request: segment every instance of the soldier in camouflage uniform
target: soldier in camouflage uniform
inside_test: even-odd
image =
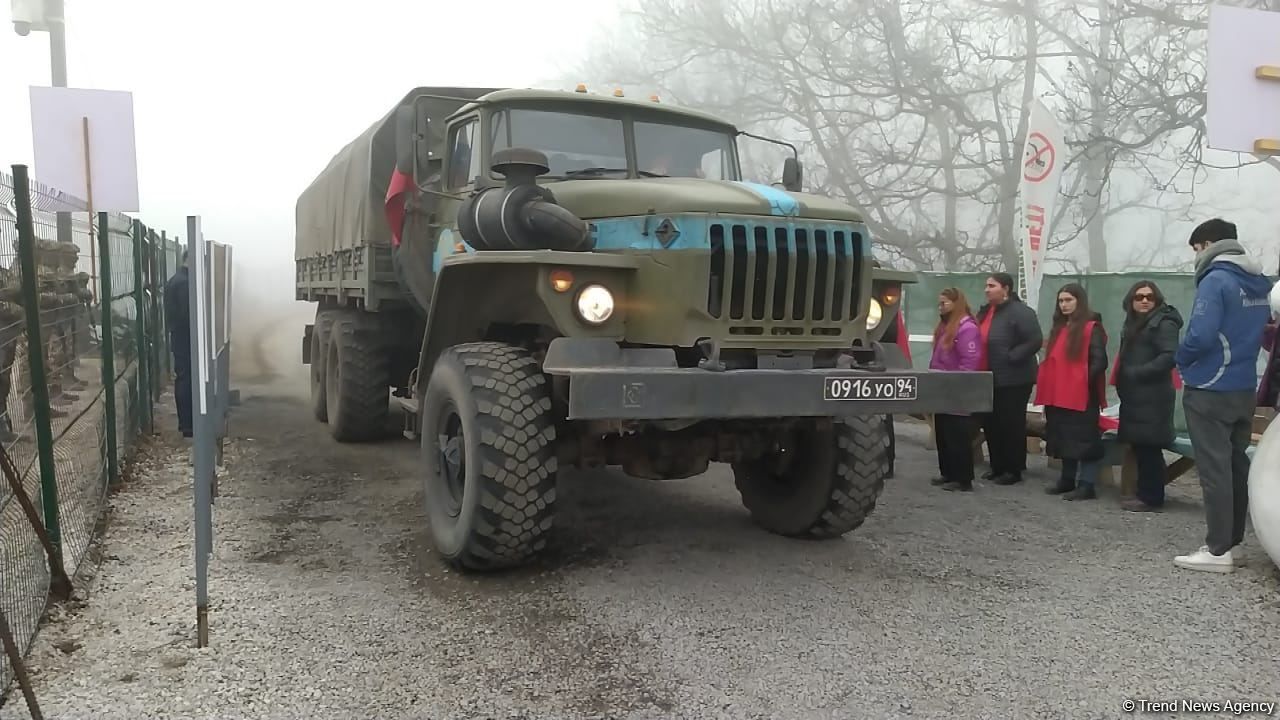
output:
[[[76,341],[78,320],[80,315],[81,301],[78,292],[75,270],[80,251],[78,246],[69,242],[63,242],[58,244],[59,250],[59,264],[56,275],[57,290],[59,297],[59,308],[56,314],[59,331],[60,348],[65,361],[59,378],[64,384],[66,389],[72,392],[86,390],[87,384],[75,375],[75,370],[79,365],[80,351]]]
[[[6,445],[15,441],[19,437],[14,428],[9,402],[13,385],[13,375],[15,362],[21,345],[25,344],[25,315],[21,302],[20,274],[14,269],[0,267],[0,441]]]
[[[62,381],[68,360],[64,355],[61,336],[63,327],[60,311],[64,308],[64,296],[59,291],[59,279],[58,243],[40,239],[37,244],[37,257],[39,288],[39,307],[45,372],[51,409],[54,413],[53,417],[64,417],[67,413],[58,408],[78,399],[77,395],[68,395]]]
[[[91,329],[97,325],[97,317],[93,311],[94,303],[93,291],[89,288],[90,274],[83,272],[78,272],[75,277],[75,294],[77,299],[75,329],[75,345],[77,358],[84,357],[89,353],[92,344]]]

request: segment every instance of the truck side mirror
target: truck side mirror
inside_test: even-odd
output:
[[[395,164],[397,171],[410,177],[417,178],[415,163],[416,155],[416,147],[415,118],[414,109],[409,106],[399,106],[396,111],[395,128]]]
[[[432,141],[431,132],[430,111],[427,98],[418,97],[413,104],[415,121],[414,132],[416,140],[415,147],[415,155],[418,168],[424,172],[428,170],[432,158],[431,153]]]
[[[801,191],[803,179],[803,170],[802,165],[799,160],[794,157],[789,157],[784,160],[782,179],[783,186],[787,191],[797,192]]]
[[[397,170],[418,180],[429,167],[430,156],[430,123],[427,104],[419,97],[412,105],[397,107],[395,121],[395,146]]]

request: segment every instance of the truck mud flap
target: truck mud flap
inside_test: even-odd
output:
[[[407,439],[417,441],[420,436],[419,420],[418,416],[419,410],[418,400],[414,398],[393,397],[392,401],[398,405],[403,415],[403,429],[402,433]]]

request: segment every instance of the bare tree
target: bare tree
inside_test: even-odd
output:
[[[601,46],[589,64],[598,79],[633,86],[659,87],[666,96],[718,112],[757,133],[794,138],[811,165],[810,189],[842,198],[862,210],[883,254],[915,267],[975,268],[1017,267],[1020,234],[1018,195],[1030,101],[1039,95],[1056,105],[1067,135],[1062,196],[1051,233],[1050,257],[1061,257],[1082,232],[1088,239],[1090,268],[1107,269],[1106,219],[1137,209],[1176,213],[1190,201],[1203,123],[1203,3],[1163,3],[1158,0],[1100,0],[1090,8],[1059,0],[811,0],[803,3],[778,0],[648,0],[611,45]],[[780,160],[774,148],[747,148],[747,167],[759,174],[775,173]],[[1121,192],[1111,186],[1117,176],[1125,180]]]

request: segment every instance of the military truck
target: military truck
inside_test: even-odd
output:
[[[338,154],[302,194],[296,207],[296,298],[317,304],[315,320],[303,333],[303,363],[310,365],[312,410],[339,442],[374,440],[401,412],[406,436],[420,441],[424,495],[433,542],[447,562],[467,570],[495,569],[526,563],[545,546],[553,526],[558,468],[617,466],[632,476],[662,480],[694,477],[716,462],[730,464],[743,503],[758,526],[788,537],[832,538],[858,528],[873,510],[887,475],[887,414],[988,411],[992,400],[990,373],[913,371],[897,347],[887,342],[909,274],[879,268],[863,216],[843,202],[801,191],[804,170],[792,147],[777,184],[752,183],[742,178],[736,126],[710,114],[614,93],[599,94],[578,90],[417,87]]]

